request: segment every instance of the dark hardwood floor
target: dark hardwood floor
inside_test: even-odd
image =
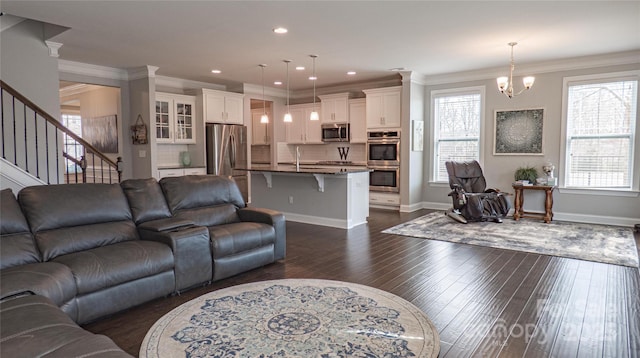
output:
[[[193,289],[174,297],[162,298],[85,326],[88,330],[109,336],[122,348],[136,356],[147,330],[163,315],[181,304],[208,292],[229,286],[256,281],[287,278],[313,278],[338,280],[367,285],[391,292],[413,303],[427,314],[436,326],[441,340],[440,357],[640,357],[640,278],[638,269],[634,268],[468,245],[384,234],[379,231],[429,212],[402,213],[371,209],[370,223],[350,230],[343,230],[291,222],[287,223],[287,256],[285,260],[203,287]],[[640,237],[636,233],[636,244]]]

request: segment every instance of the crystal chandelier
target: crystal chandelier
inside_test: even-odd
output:
[[[523,82],[524,88],[518,92],[514,94],[513,81],[513,73],[515,66],[513,53],[513,49],[517,42],[511,42],[507,44],[511,47],[511,57],[509,77],[505,76],[497,78],[497,83],[499,91],[507,96],[511,98],[520,94],[526,90],[529,90],[533,85],[536,78],[532,76],[528,76],[523,78]]]

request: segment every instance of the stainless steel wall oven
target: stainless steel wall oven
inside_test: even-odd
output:
[[[379,132],[368,132],[367,155],[367,161],[369,166],[399,166],[400,162],[400,136],[399,131],[381,131]]]
[[[396,130],[391,130],[387,131],[368,131],[367,156],[368,167],[373,170],[370,173],[370,190],[384,192],[399,192],[400,154],[400,132]]]
[[[399,192],[399,167],[372,167],[368,167],[373,170],[370,173],[370,191],[391,192],[395,193]]]

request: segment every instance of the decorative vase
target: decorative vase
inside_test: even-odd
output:
[[[186,151],[182,151],[181,153],[180,151],[180,161],[183,166],[188,167],[191,165],[191,161],[190,152]]]

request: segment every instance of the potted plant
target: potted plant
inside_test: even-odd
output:
[[[535,183],[537,178],[538,178],[538,173],[536,167],[532,167],[528,166],[530,167],[519,167],[515,172],[514,177],[516,181],[527,181],[530,183]]]

